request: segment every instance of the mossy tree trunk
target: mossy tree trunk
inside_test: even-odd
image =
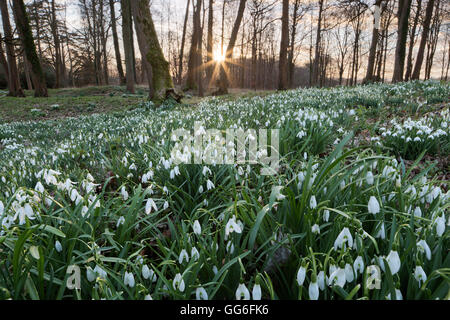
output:
[[[16,26],[25,51],[26,56],[31,66],[32,79],[33,81],[35,91],[34,93],[35,97],[48,97],[48,92],[44,75],[42,67],[37,53],[35,44],[33,38],[33,36],[28,17],[23,0],[13,0],[13,10],[16,22]]]
[[[133,0],[131,4],[139,46],[149,80],[150,94],[150,99],[160,100],[165,99],[170,92],[174,92],[174,88],[169,69],[169,64],[165,58],[159,43],[149,7],[149,4],[147,0]]]
[[[126,72],[126,81],[127,91],[131,93],[135,92],[134,84],[135,82],[135,71],[133,63],[132,35],[131,32],[132,32],[131,25],[132,27],[131,14],[131,5],[130,0],[121,0],[122,18],[122,29],[124,49],[125,56]]]
[[[24,93],[22,89],[20,84],[18,72],[16,59],[14,49],[13,39],[13,35],[9,18],[9,14],[6,0],[0,0],[0,10],[2,17],[3,28],[5,36],[6,51],[8,66],[7,70],[8,76],[8,82],[9,96],[20,97],[24,97]]]

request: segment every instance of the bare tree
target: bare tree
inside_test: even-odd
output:
[[[398,22],[397,39],[395,54],[394,65],[393,77],[392,81],[395,82],[403,81],[404,67],[405,58],[406,52],[406,45],[408,30],[408,24],[412,0],[399,0],[397,15]]]
[[[111,21],[113,40],[115,54],[117,67],[120,82],[121,86],[126,84],[126,80],[123,69],[120,50],[118,37],[117,30],[117,26],[115,10],[115,1],[113,0],[109,0],[110,9]]]
[[[121,0],[122,18],[122,29],[124,48],[125,55],[126,73],[126,77],[127,91],[131,93],[135,92],[134,84],[135,79],[134,56],[132,46],[132,24],[131,7],[130,0]]]
[[[287,53],[289,41],[289,0],[283,0],[282,13],[282,30],[280,47],[279,62],[279,75],[278,90],[286,90],[288,86],[288,78]]]

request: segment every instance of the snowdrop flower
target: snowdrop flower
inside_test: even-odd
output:
[[[147,215],[151,213],[153,208],[156,212],[158,210],[157,206],[153,199],[149,198],[151,199],[148,199],[146,203],[145,212]]]
[[[238,287],[235,294],[236,300],[242,300],[240,299],[246,300],[250,300],[250,293],[245,284],[241,283]]]
[[[386,258],[386,262],[387,261],[392,275],[394,275],[400,270],[401,264],[400,258],[397,251],[392,250]]]
[[[259,284],[255,284],[252,291],[253,300],[261,300],[262,295],[261,286]]]
[[[91,267],[87,267],[87,278],[89,282],[93,282],[96,278],[96,274],[92,269]]]
[[[317,276],[317,280],[319,287],[319,289],[323,291],[325,288],[325,275],[324,271],[320,271]]]
[[[403,297],[401,291],[399,289],[395,289],[396,299],[397,300],[403,300]],[[391,295],[390,292],[387,296],[387,300],[391,300]]]
[[[185,259],[187,263],[188,261],[189,263],[189,257],[187,251],[184,249],[183,249],[180,254],[179,257],[178,262],[179,260],[179,264],[182,264]]]
[[[384,240],[385,238],[385,226],[384,222],[382,222],[379,230],[376,236],[374,237],[379,238],[380,238]]]
[[[272,192],[275,197],[277,201],[280,201],[286,198],[286,196],[281,193],[281,190],[284,188],[281,186],[275,186],[277,187],[272,187]]]
[[[135,286],[135,282],[134,275],[130,272],[131,273],[125,272],[124,279],[124,285],[129,287],[132,288]]]
[[[0,216],[2,216],[4,212],[4,205],[2,201],[0,201]]]
[[[415,279],[419,282],[419,286],[421,286],[421,283],[425,282],[427,280],[427,276],[422,267],[423,266],[416,266],[414,274]]]
[[[330,211],[328,210],[324,210],[323,220],[326,222],[330,221],[329,220]]]
[[[444,233],[446,228],[445,223],[445,218],[444,213],[443,215],[437,218],[434,223],[436,226],[436,232],[439,237],[441,237]]]
[[[191,258],[195,260],[196,262],[200,257],[200,255],[198,251],[195,247],[192,247],[191,252]]]
[[[347,263],[344,268],[346,277],[346,282],[352,282],[354,279],[354,271],[352,267],[349,263]]]
[[[180,273],[177,273],[173,281],[173,288],[176,290],[180,290],[178,291],[183,292],[185,288],[185,284],[183,279]]]
[[[129,197],[129,195],[124,186],[123,188],[122,186],[121,190],[121,194],[124,201],[127,201]],[[74,201],[73,199],[72,201]]]
[[[318,300],[319,296],[319,286],[317,282],[316,280],[316,282],[312,282],[310,283],[308,291],[310,300]]]
[[[353,246],[353,238],[348,228],[346,226],[341,232],[336,239],[334,243],[334,248],[336,252],[338,248],[340,248],[347,243],[349,248],[352,248]]]
[[[299,286],[303,286],[304,280],[305,282],[306,272],[306,268],[303,266],[301,266],[298,271],[297,276],[297,282]]]
[[[208,295],[206,291],[203,287],[198,287],[196,290],[196,300],[208,300]]]
[[[315,209],[317,207],[317,203],[316,198],[313,194],[313,196],[311,196],[310,203],[310,207],[311,209]]]
[[[163,205],[163,210],[165,210],[169,208],[169,204],[168,201],[165,201]]]
[[[316,224],[312,226],[311,230],[313,234],[320,234],[320,226],[317,224]]]
[[[228,241],[227,245],[226,246],[226,251],[230,253],[231,254],[233,254],[234,250],[234,243],[233,245],[232,241]]]
[[[202,194],[204,190],[203,185],[200,185],[199,189],[198,190],[199,193]]]
[[[60,242],[58,241],[55,242],[55,247],[56,251],[60,253],[62,250],[62,246]]]
[[[368,212],[371,213],[375,215],[380,212],[380,206],[377,199],[373,196],[371,196],[368,205]]]
[[[417,247],[420,251],[425,252],[427,260],[431,260],[431,251],[426,241],[425,240],[421,240],[417,243]]]
[[[152,296],[149,294],[147,294],[144,298],[144,300],[149,301],[153,300]]]
[[[146,265],[145,264],[142,268],[142,275],[144,279],[149,279],[151,275],[150,268]]]
[[[198,220],[196,220],[193,225],[193,232],[198,235],[200,235],[202,231],[201,226]]]
[[[207,189],[208,191],[215,188],[214,184],[208,179],[207,182]]]
[[[122,215],[118,220],[116,226],[117,229],[119,226],[124,224],[125,220],[125,219]]]
[[[239,233],[243,232],[242,231],[241,227],[236,221],[236,217],[234,216],[231,218],[230,218],[226,225],[225,232],[226,237],[230,236],[228,235],[234,232]]]
[[[329,286],[336,285],[342,287],[345,285],[346,281],[346,275],[345,270],[341,268],[337,268],[330,276],[328,283]]]
[[[420,207],[416,207],[414,211],[414,216],[417,217],[422,217],[422,212]]]
[[[366,181],[368,185],[372,185],[374,182],[374,177],[372,172],[370,171],[368,171],[366,175]]]
[[[358,256],[355,260],[353,266],[355,273],[356,274],[360,273],[362,274],[364,270],[364,262],[361,256]]]
[[[40,193],[43,193],[45,189],[44,188],[44,187],[40,181],[38,181],[35,187],[35,190]]]

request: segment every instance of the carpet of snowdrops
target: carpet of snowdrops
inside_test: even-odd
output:
[[[164,105],[157,109],[148,101],[130,111],[38,122],[0,124],[0,299],[327,299],[448,299],[450,278],[449,233],[449,199],[448,182],[438,178],[432,166],[413,171],[425,154],[449,158],[449,84],[428,81],[389,85],[374,85],[325,89],[302,89],[260,97],[246,97],[238,99],[207,98],[196,106]],[[178,128],[193,130],[195,121],[203,121],[204,128],[280,129],[280,168],[274,176],[261,176],[259,165],[176,165],[171,157],[171,133]],[[372,122],[387,108],[399,111],[384,121]],[[370,126],[371,137],[365,143],[358,139],[358,132]]]

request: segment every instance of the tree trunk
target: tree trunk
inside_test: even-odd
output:
[[[214,0],[209,0],[208,16],[207,45],[207,66],[206,70],[207,74],[207,79],[208,87],[211,82],[213,73],[213,66],[214,62],[213,57],[213,29],[214,17],[213,19],[214,9],[213,11]]]
[[[131,31],[132,31],[131,26],[131,9],[130,0],[121,0],[122,16],[122,29],[124,46],[126,69],[126,79],[127,91],[131,93],[135,93],[135,86],[134,88],[135,80],[135,70],[133,64],[132,36]]]
[[[20,37],[25,51],[26,56],[31,66],[32,78],[35,92],[34,93],[34,97],[48,97],[47,87],[45,78],[39,58],[37,53],[35,44],[33,38],[32,30],[31,29],[23,0],[13,0],[13,10],[16,21],[16,26],[19,32]]]
[[[319,13],[317,25],[317,31],[315,49],[315,55],[313,63],[312,78],[312,85],[316,86],[318,84],[319,76],[319,71],[320,53],[321,31],[322,16],[324,0],[320,0],[319,3]]]
[[[297,27],[298,11],[300,3],[300,0],[296,0],[294,4],[293,19],[290,42],[289,50],[288,55],[288,77],[289,87],[293,88],[294,76],[295,68],[294,61],[295,41],[296,37]]]
[[[280,47],[279,62],[279,73],[278,90],[286,90],[288,86],[287,51],[289,40],[289,0],[283,0],[282,17],[282,31]]]
[[[0,0],[0,9],[2,17],[3,27],[5,37],[6,51],[8,64],[8,68],[7,73],[9,76],[8,80],[9,96],[19,97],[23,97],[25,96],[20,84],[19,77],[14,49],[13,40],[13,34],[11,28],[8,9],[6,0]]]
[[[414,18],[413,26],[411,31],[409,45],[407,59],[406,71],[405,76],[405,81],[406,81],[410,80],[413,66],[412,64],[412,60],[413,50],[415,42],[415,35],[418,23],[419,17],[421,13],[421,6],[422,0],[417,0],[417,9],[416,14]]]
[[[221,62],[220,71],[219,89],[217,94],[228,94],[228,89],[229,83],[227,74],[228,70],[228,62],[231,61],[235,44],[242,20],[245,9],[246,4],[246,0],[240,0],[238,12],[232,31],[230,40],[227,47],[225,55],[225,60],[222,64]]]
[[[141,53],[141,55],[147,69],[147,75],[149,79],[150,95],[151,98],[160,100],[165,99],[167,95],[174,92],[174,88],[169,69],[169,65],[164,56],[158,40],[155,28],[147,0],[133,0],[131,5],[135,24],[136,32]]]
[[[61,86],[61,73],[62,75],[61,68],[62,64],[61,59],[60,44],[56,15],[56,11],[55,0],[51,0],[51,21],[50,26],[53,38],[55,50],[55,88],[60,88]]]
[[[379,38],[379,23],[381,16],[381,12],[380,7],[382,3],[383,0],[376,0],[375,4],[374,21],[374,26],[372,32],[372,36],[371,45],[369,53],[368,64],[367,71],[365,79],[365,82],[372,82],[374,77],[374,71],[375,61],[377,46]]]
[[[124,85],[126,84],[126,80],[123,69],[120,50],[118,37],[117,32],[117,27],[114,0],[109,0],[110,10],[111,19],[111,23],[113,39],[115,54],[117,67],[120,83],[120,85]]]
[[[27,59],[25,54],[23,54],[23,58],[24,70],[28,90],[33,90],[32,82],[30,72],[30,65]]]
[[[200,65],[197,63],[199,62],[198,55],[198,50],[200,34],[200,17],[202,1],[201,0],[197,0],[197,3],[194,8],[193,21],[193,29],[191,42],[191,46],[189,55],[188,66],[187,80],[185,90],[192,90],[198,88],[197,83],[198,78],[197,75],[199,71]]]
[[[411,77],[412,80],[418,80],[420,77],[420,73],[422,66],[424,55],[425,45],[426,45],[429,33],[431,20],[433,11],[434,4],[434,0],[428,0],[428,3],[426,9],[425,19],[423,25],[423,30],[420,44],[413,73]]]
[[[398,22],[398,33],[395,53],[394,68],[393,77],[392,82],[399,82],[403,81],[404,67],[405,58],[406,50],[406,45],[408,30],[408,22],[410,13],[411,5],[412,0],[399,0],[399,5],[397,14]]]
[[[2,67],[4,71],[8,87],[9,87],[9,75],[8,64],[6,58],[5,53],[1,39],[2,39],[2,35],[0,32],[0,64]]]
[[[183,28],[183,32],[182,36],[180,52],[179,59],[179,66],[178,77],[177,81],[179,85],[181,85],[182,79],[184,55],[184,50],[186,37],[187,23],[189,14],[190,0],[188,0],[187,3]]]

